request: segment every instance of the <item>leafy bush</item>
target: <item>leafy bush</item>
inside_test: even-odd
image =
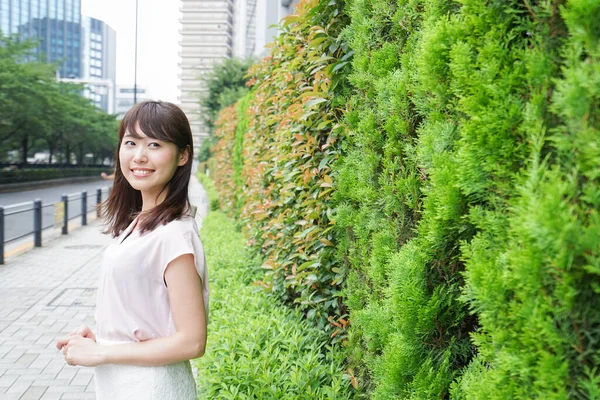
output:
[[[351,266],[347,289],[351,323],[350,346],[361,383],[374,399],[409,398],[594,398],[598,385],[598,285],[598,242],[597,194],[598,158],[598,149],[597,89],[582,83],[596,81],[597,51],[598,30],[593,27],[600,16],[598,3],[573,0],[563,11],[567,24],[561,19],[559,2],[528,3],[499,1],[370,2],[358,0],[350,2],[352,24],[345,33],[355,54],[350,80],[356,89],[345,117],[350,129],[340,164],[336,222],[339,258]]]
[[[459,272],[464,268],[459,252],[460,243],[473,235],[473,228],[464,220],[465,202],[457,186],[457,173],[452,154],[457,138],[457,117],[448,84],[448,43],[459,33],[446,21],[457,5],[444,1],[429,1],[426,8],[419,2],[401,1],[397,3],[357,0],[350,2],[351,24],[344,33],[354,53],[353,69],[349,79],[355,88],[346,117],[349,132],[344,142],[345,154],[338,165],[340,176],[335,197],[337,205],[336,226],[339,260],[351,269],[346,291],[351,323],[349,349],[360,384],[374,399],[411,398],[445,398],[451,382],[476,352],[468,337],[476,323],[459,300],[462,278]]]
[[[465,298],[479,317],[481,327],[473,338],[479,352],[477,358],[453,388],[453,397],[466,399],[553,398],[600,398],[599,326],[600,322],[600,218],[598,212],[600,204],[600,131],[600,86],[587,84],[600,78],[600,53],[597,45],[599,37],[600,2],[574,0],[559,8],[557,3],[533,5],[522,13],[528,15],[527,36],[521,35],[522,44],[514,50],[514,61],[510,67],[521,71],[522,81],[511,79],[514,86],[505,96],[504,103],[510,96],[518,119],[511,118],[519,138],[512,141],[514,148],[524,150],[499,153],[494,162],[505,164],[520,153],[526,164],[512,189],[491,170],[481,184],[508,204],[504,213],[475,209],[469,216],[480,232],[462,251],[467,264]],[[478,73],[464,78],[461,83],[465,109],[474,121],[465,145],[471,153],[485,151],[480,136],[484,114],[475,108],[473,99],[498,93],[508,79],[499,79],[493,86]],[[464,10],[491,26],[505,24],[507,15],[492,8]],[[481,40],[482,52],[497,42],[502,50],[500,32],[486,34]],[[498,77],[507,76],[508,72],[498,72]],[[490,93],[480,92],[484,86]],[[491,106],[499,108],[499,101]]]
[[[249,94],[240,99],[237,104],[237,125],[235,129],[234,143],[232,160],[231,160],[233,171],[233,185],[235,192],[233,208],[233,215],[239,218],[239,215],[244,202],[244,181],[242,177],[244,162],[243,158],[244,142],[244,136],[248,130],[249,122],[249,116],[248,114],[250,101],[252,100],[254,94],[250,93]]]
[[[242,60],[226,58],[214,65],[212,69],[205,75],[200,77],[207,90],[200,99],[200,105],[202,109],[203,122],[212,135],[219,112],[223,109],[232,105],[248,92],[246,85],[249,79],[246,75],[249,67],[254,63],[251,59]]]
[[[34,169],[16,169],[2,170],[0,176],[0,184],[15,183],[31,182],[65,178],[80,177],[84,177],[88,176],[93,177],[99,177],[101,172],[107,172],[106,169],[100,168],[70,168],[66,169],[46,168],[38,168]]]
[[[351,315],[347,346],[351,357],[350,379],[361,386],[365,397],[376,399],[416,398],[501,399],[526,398],[599,398],[600,370],[600,215],[600,114],[600,52],[600,2],[585,0],[531,2],[462,0],[384,1],[348,0],[345,8],[316,1],[302,1],[299,14],[289,18],[269,57],[254,69],[254,97],[248,105],[249,132],[243,137],[243,171],[244,205],[241,216],[252,245],[261,250],[270,280],[261,283],[279,297],[299,304],[308,317],[325,327],[325,317],[332,325],[334,340],[344,336],[346,306]],[[234,168],[228,182],[240,193]],[[349,16],[351,23],[337,37]]]
[[[202,235],[209,268],[211,288],[211,307],[207,349],[204,357],[194,362],[198,370],[199,398],[204,399],[347,399],[352,398],[348,380],[343,373],[343,353],[335,347],[324,345],[323,333],[309,326],[298,313],[273,303],[273,299],[251,283],[260,274],[258,261],[250,258],[241,233],[237,232],[233,221],[220,212],[211,212],[203,224]]]
[[[237,123],[237,110],[235,104],[222,110],[218,115],[214,136],[216,143],[211,150],[212,156],[211,161],[216,167],[211,176],[215,183],[215,187],[219,195],[221,209],[232,215],[234,208],[237,204],[237,193],[233,175],[234,175],[232,160],[232,154],[234,153],[235,139],[235,135]]]
[[[211,211],[218,211],[220,208],[220,204],[218,195],[214,184],[212,180],[205,174],[200,172],[197,176],[200,182],[206,191],[207,192],[207,196],[209,200],[209,207]]]
[[[253,90],[247,114],[249,126],[243,140],[243,206],[240,219],[249,237],[249,243],[263,256],[267,277],[263,283],[266,289],[279,298],[300,308],[310,320],[329,332],[336,341],[346,336],[341,333],[346,325],[345,310],[340,299],[340,289],[346,273],[339,269],[335,260],[331,218],[333,211],[330,202],[333,182],[332,167],[339,155],[340,120],[341,112],[344,68],[348,65],[345,46],[338,39],[339,31],[344,25],[343,7],[335,2],[310,0],[299,3],[296,15],[286,17],[281,24],[282,33],[276,40],[270,55],[251,69]]]

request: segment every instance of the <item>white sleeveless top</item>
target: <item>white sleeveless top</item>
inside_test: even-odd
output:
[[[137,342],[141,336],[144,340],[170,336],[177,331],[172,317],[167,287],[164,281],[164,273],[169,262],[184,254],[193,254],[195,259],[195,267],[202,282],[205,311],[208,320],[209,291],[207,270],[204,252],[195,219],[189,215],[164,225],[158,226],[152,231],[140,235],[138,230],[131,231],[135,225],[135,219],[118,237],[114,243],[108,246],[104,253],[97,294],[96,317],[97,338],[101,340],[124,342]]]

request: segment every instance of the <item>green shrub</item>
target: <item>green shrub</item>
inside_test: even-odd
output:
[[[598,84],[598,50],[600,6],[597,1],[571,0],[563,10],[560,2],[464,1],[457,3],[439,0],[393,2],[354,0],[350,3],[351,23],[345,34],[355,55],[350,79],[355,89],[346,118],[350,130],[338,168],[336,231],[338,258],[351,269],[346,288],[351,324],[349,345],[362,387],[375,399],[408,398],[594,398],[598,392],[598,252],[598,179],[599,175]]]
[[[237,189],[234,180],[234,169],[232,161],[232,154],[234,153],[236,128],[238,124],[238,114],[236,104],[223,109],[218,115],[215,125],[215,130],[213,134],[215,139],[215,145],[211,149],[212,156],[209,162],[216,167],[210,172],[210,177],[214,182],[214,186],[218,193],[219,199],[220,209],[228,213],[229,216],[234,215],[235,209],[237,205]]]
[[[197,176],[200,182],[206,191],[207,192],[207,196],[209,200],[209,206],[211,211],[218,211],[220,208],[220,204],[218,195],[213,182],[205,173],[198,172]]]
[[[338,36],[346,21],[342,3],[325,0],[308,0],[298,3],[297,14],[286,17],[281,24],[281,33],[274,42],[270,55],[251,68],[253,93],[247,109],[248,128],[243,138],[236,137],[243,145],[243,166],[242,175],[243,205],[240,215],[240,220],[251,246],[263,257],[266,274],[265,286],[273,295],[302,310],[310,321],[330,334],[334,342],[345,339],[346,317],[340,291],[347,272],[339,267],[335,259],[331,217],[334,211],[330,199],[336,177],[331,172],[340,152],[340,139],[343,133],[339,123],[343,109],[344,77],[349,66],[347,48]],[[235,169],[238,158],[234,150]]]
[[[307,316],[324,326],[324,316],[344,336],[346,306],[351,315],[347,346],[351,362],[348,375],[362,387],[364,397],[379,399],[414,398],[500,399],[543,398],[599,399],[600,376],[600,216],[600,84],[600,3],[595,0],[545,1],[347,0],[345,7],[313,0],[301,2],[303,14],[287,18],[284,33],[256,72],[254,95],[248,106],[248,132],[243,138],[243,220],[253,246],[261,251],[270,280],[262,283],[281,298],[298,303]],[[351,22],[339,37],[326,32],[343,28],[348,16]],[[305,24],[320,18],[306,34]],[[343,73],[351,61],[350,76]]]
[[[356,0],[350,3],[351,24],[344,33],[354,53],[353,69],[349,79],[355,88],[346,117],[349,131],[344,143],[344,155],[337,166],[340,176],[335,198],[337,204],[336,227],[339,260],[351,270],[346,287],[347,303],[350,310],[350,344],[351,358],[363,389],[374,399],[447,397],[450,384],[475,353],[469,337],[475,321],[467,315],[467,308],[458,300],[462,279],[459,273],[463,266],[459,258],[459,244],[474,232],[463,219],[465,204],[458,187],[452,150],[457,137],[457,116],[450,101],[448,57],[449,44],[458,35],[457,28],[448,24],[448,15],[455,12],[456,5],[446,1],[398,2]]]
[[[514,102],[522,103],[518,128],[523,140],[513,140],[515,146],[526,147],[526,167],[514,189],[487,183],[480,185],[505,198],[508,204],[505,213],[478,211],[470,215],[479,232],[472,242],[464,245],[464,256],[467,262],[465,298],[479,317],[481,328],[473,338],[480,354],[453,388],[453,397],[469,399],[551,398],[558,399],[572,398],[587,399],[600,398],[599,344],[600,302],[599,291],[600,273],[600,219],[598,213],[600,202],[600,119],[600,88],[596,83],[600,77],[600,52],[597,44],[599,38],[600,2],[575,0],[568,2],[564,8],[546,4],[532,5],[526,13],[537,18],[526,26],[528,30],[513,64],[523,71],[523,82],[513,81],[519,88],[509,93]],[[477,80],[471,76],[463,80],[463,86],[472,92],[464,98],[466,103],[476,104],[470,99],[482,96]],[[470,11],[491,24],[499,24],[503,19],[491,9]],[[466,144],[473,150],[486,151],[476,134],[482,127],[476,127]],[[507,154],[499,154],[495,162],[506,164]],[[496,173],[486,179],[502,183]],[[496,87],[484,82],[491,92],[497,92]]]
[[[250,102],[254,94],[250,93],[237,102],[237,125],[235,131],[234,139],[233,156],[231,161],[233,170],[233,185],[235,189],[235,202],[233,210],[236,217],[239,217],[244,201],[244,195],[243,191],[244,187],[244,182],[242,175],[244,164],[243,156],[244,142],[244,136],[248,130],[249,124],[249,116],[248,114]]]
[[[327,346],[324,334],[304,322],[300,314],[277,304],[259,288],[251,283],[262,274],[258,260],[249,258],[243,235],[237,232],[233,221],[220,212],[212,211],[204,222],[201,233],[206,254],[211,286],[210,321],[208,328],[208,342],[205,356],[194,362],[198,370],[199,399],[352,399],[348,378],[344,377],[344,354],[336,347]]]
[[[0,176],[0,184],[17,183],[41,181],[47,180],[89,176],[92,177],[99,177],[102,172],[112,173],[103,168],[70,168],[66,169],[48,168],[37,168],[35,169],[26,169],[2,170]]]

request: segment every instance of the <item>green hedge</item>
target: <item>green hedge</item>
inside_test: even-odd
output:
[[[209,200],[209,207],[211,211],[218,211],[220,208],[220,204],[217,192],[215,186],[213,182],[205,173],[201,172],[197,173],[197,177],[207,193],[207,196]]]
[[[249,118],[248,114],[249,110],[249,105],[253,98],[253,93],[249,93],[239,100],[237,104],[237,120],[238,122],[235,130],[232,162],[233,174],[233,181],[236,192],[237,202],[234,208],[234,215],[238,217],[243,205],[244,197],[243,189],[244,187],[244,181],[242,177],[243,168],[244,164],[243,160],[244,142],[244,136],[248,130],[249,124]]]
[[[274,290],[299,303],[309,317],[339,316],[348,307],[351,322],[346,343],[344,318],[328,320],[338,328],[351,358],[348,373],[366,396],[375,399],[418,398],[498,399],[547,398],[600,398],[600,106],[600,2],[596,0],[546,1],[349,0],[338,9],[335,2],[308,0],[300,3],[303,14],[288,18],[270,56],[261,65],[249,111],[249,132],[244,138],[244,219],[252,244],[267,256]],[[322,19],[309,32],[322,34],[321,27],[343,28],[342,40],[333,34],[306,38],[303,28],[312,14]],[[327,41],[338,52],[334,56],[305,55]],[[323,84],[327,94],[303,102],[294,100],[313,95]],[[324,82],[313,77],[321,70],[331,73]],[[313,233],[308,252],[303,235]],[[339,73],[351,62],[351,74]],[[332,298],[344,303],[325,306]]]
[[[449,22],[459,4],[445,1],[411,2],[373,2],[357,0],[351,2],[351,24],[345,33],[355,53],[350,81],[357,90],[349,100],[351,106],[346,118],[350,131],[346,143],[347,151],[340,163],[340,178],[335,197],[338,205],[336,224],[339,236],[338,257],[350,265],[351,271],[346,290],[351,322],[350,339],[351,358],[358,371],[361,384],[376,399],[409,398],[443,398],[448,396],[449,386],[476,353],[469,336],[478,323],[460,300],[464,264],[460,257],[460,243],[471,239],[475,230],[465,217],[468,207],[457,180],[462,173],[454,155],[459,134],[459,116],[450,86],[448,55],[452,41],[461,33]]]
[[[352,267],[346,290],[352,325],[350,348],[362,382],[373,399],[411,398],[595,398],[599,379],[598,218],[599,181],[598,88],[598,51],[600,4],[596,1],[547,2],[487,1],[381,1],[351,0],[351,24],[345,33],[355,54],[350,80],[356,89],[346,115],[349,129],[336,195],[339,257]]]
[[[40,181],[55,179],[78,177],[84,177],[88,176],[92,177],[100,177],[101,172],[112,173],[111,169],[93,168],[71,168],[67,169],[45,168],[41,169],[24,169],[4,170],[0,171],[0,184],[17,183]]]
[[[323,333],[309,326],[298,313],[277,304],[252,282],[258,278],[260,262],[250,258],[242,234],[237,231],[233,221],[220,212],[212,211],[203,223],[201,234],[206,254],[211,286],[210,321],[208,328],[208,342],[205,356],[194,363],[198,371],[199,399],[350,399],[348,377],[344,376],[344,354],[336,347],[327,346]]]
[[[236,152],[241,141],[243,145],[242,186],[238,185],[242,206],[239,219],[250,244],[262,257],[266,274],[264,280],[265,288],[274,296],[303,311],[309,320],[328,332],[335,341],[343,341],[348,317],[340,293],[347,272],[340,269],[335,257],[332,216],[334,211],[331,201],[333,180],[332,168],[339,156],[343,129],[340,124],[344,102],[345,74],[349,67],[347,47],[339,37],[347,19],[343,3],[319,0],[308,0],[299,3],[296,15],[291,15],[282,20],[281,33],[276,39],[269,55],[251,69],[253,90],[245,116],[248,120],[248,128],[242,139],[236,131]],[[225,192],[234,182],[223,182],[220,192]],[[222,168],[227,171],[231,168],[229,156]],[[238,159],[236,155],[233,177],[237,177]],[[223,114],[225,122],[234,119]],[[229,137],[228,132],[223,131],[220,136]],[[229,148],[221,142],[219,149]]]

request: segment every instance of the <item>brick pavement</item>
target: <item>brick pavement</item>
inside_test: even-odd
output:
[[[8,259],[6,265],[0,267],[0,400],[25,400],[94,399],[93,370],[88,368],[68,366],[55,346],[57,337],[67,334],[82,323],[94,327],[94,309],[97,279],[103,250],[111,241],[110,236],[100,234],[101,222],[94,221],[88,225],[47,243],[41,248],[36,248]],[[194,177],[190,184],[190,201],[199,207],[197,217],[199,224],[208,211],[208,202],[201,186]]]

